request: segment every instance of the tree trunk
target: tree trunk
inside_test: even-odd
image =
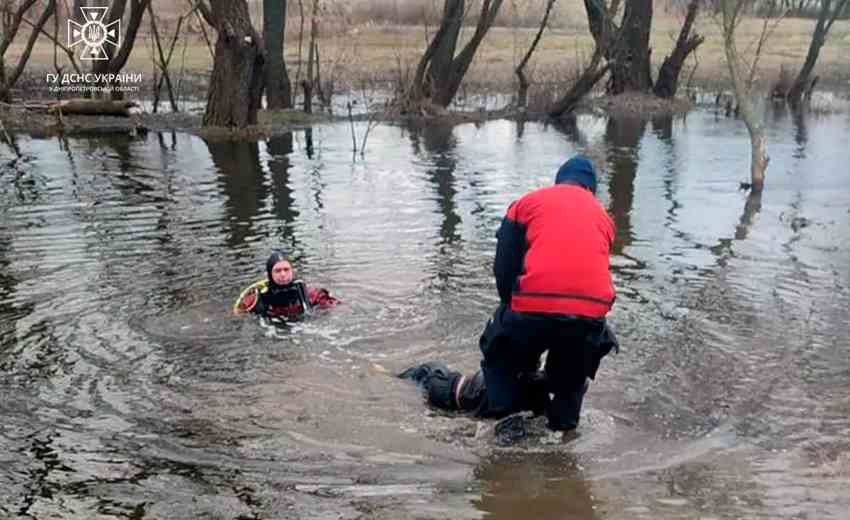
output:
[[[6,83],[5,72],[5,61],[1,53],[0,55],[0,102],[7,103],[11,103],[11,96],[8,88]]]
[[[558,101],[554,105],[547,110],[550,117],[558,118],[574,110],[578,103],[587,93],[591,91],[598,82],[609,70],[609,64],[600,67],[601,57],[602,51],[597,50],[591,62],[570,90]]]
[[[263,0],[263,39],[265,44],[266,62],[266,75],[265,82],[267,105],[268,109],[277,109],[290,108],[292,104],[292,95],[290,82],[284,59],[284,47],[287,0]]]
[[[844,10],[848,2],[847,0],[839,0],[834,10],[832,10],[832,0],[822,0],[818,19],[812,37],[805,62],[792,85],[788,93],[788,100],[793,104],[798,104],[803,95],[809,88],[811,75],[813,71],[821,49],[825,43],[827,35],[832,25],[836,19]]]
[[[589,28],[597,47],[602,50],[605,54],[606,59],[610,59],[611,44],[619,30],[614,24],[610,14],[603,3],[598,0],[585,0],[584,3],[588,19]]]
[[[55,12],[56,0],[50,0],[33,26],[32,31],[14,68],[7,74],[5,68],[5,54],[17,33],[26,13],[34,4],[36,0],[28,0],[21,4],[16,12],[8,18],[7,34],[0,34],[0,102],[11,102],[11,89],[20,77],[30,57],[35,44],[47,21]]]
[[[761,192],[763,188],[765,175],[769,160],[767,153],[767,136],[759,123],[757,131],[750,130],[751,150],[751,183],[753,192]],[[750,126],[748,123],[748,130]]]
[[[256,124],[262,89],[264,61],[262,42],[252,25],[246,0],[211,0],[211,15],[218,33],[213,69],[209,87],[206,110],[203,120],[203,126],[235,127],[240,128]]]
[[[118,74],[124,67],[133,49],[138,31],[142,21],[144,13],[151,0],[131,0],[131,12],[124,31],[119,48],[109,53],[111,57],[107,60],[98,60],[93,62],[92,71],[97,74]],[[123,18],[127,0],[114,0],[110,6],[105,24],[111,23]],[[112,99],[123,99],[123,93],[113,90],[110,94]]]
[[[529,84],[524,69],[530,59],[538,44],[547,25],[551,10],[556,0],[547,0],[545,12],[535,37],[531,45],[522,60],[516,68],[515,72],[518,78],[519,83],[519,87],[517,99],[517,106],[523,108],[527,106],[527,95]]]
[[[418,102],[429,97],[436,106],[447,107],[453,100],[481,42],[492,25],[503,0],[483,0],[479,17],[474,34],[461,51],[455,56],[461,28],[465,13],[465,0],[445,0],[443,15],[439,29],[432,39],[419,63],[409,101]]]
[[[682,27],[673,52],[664,61],[659,71],[658,78],[654,87],[655,95],[662,98],[674,98],[677,92],[679,75],[686,59],[700,45],[704,42],[704,37],[697,34],[689,34],[698,13],[700,0],[691,0],[688,6],[685,21]]]
[[[96,100],[88,99],[69,99],[53,104],[47,111],[53,113],[60,111],[64,115],[74,114],[89,115],[106,115],[128,117],[132,114],[132,109],[138,106],[136,102],[130,101]]]
[[[308,56],[308,60],[306,73],[306,77],[302,82],[302,86],[304,93],[304,113],[312,113],[312,102],[314,82],[314,65],[317,48],[318,28],[318,16],[319,0],[314,0],[312,10]]]
[[[157,52],[161,77],[155,79],[156,87],[154,93],[155,97],[153,111],[156,112],[158,107],[159,94],[163,81],[165,82],[172,111],[179,112],[175,96],[168,69],[171,53],[167,58],[163,50],[157,26],[155,14],[148,3],[148,11],[151,27],[151,32],[154,39],[154,46]],[[182,17],[178,20],[177,33],[178,35],[182,21]]]
[[[481,10],[475,32],[470,40],[452,62],[449,76],[445,82],[438,82],[438,87],[434,100],[437,105],[446,107],[451,103],[457,92],[480,44],[491,27],[502,4],[502,0],[483,0]]]
[[[763,189],[765,173],[769,160],[766,153],[767,139],[762,123],[755,111],[748,86],[741,70],[742,65],[738,54],[735,42],[735,29],[737,25],[737,19],[741,12],[742,4],[738,4],[735,0],[721,0],[724,47],[727,63],[738,107],[749,133],[751,142],[751,159],[750,170],[752,191],[757,192]]]
[[[653,0],[629,0],[625,5],[625,11],[619,34],[614,43],[609,59],[611,63],[611,80],[608,90],[609,94],[616,95],[628,91],[649,91],[653,88],[650,70],[650,50],[649,43],[653,10]]]
[[[465,13],[465,0],[446,0],[443,17],[445,30],[442,34],[438,31],[435,36],[436,48],[426,72],[426,81],[430,89],[429,96],[433,101],[441,106],[445,106],[449,103],[444,104],[438,103],[435,99],[441,94],[444,99],[450,90],[448,85],[452,67],[452,63],[456,49]]]
[[[4,27],[6,34],[0,33],[0,57],[4,56],[7,50],[13,41],[19,29],[23,18],[27,11],[35,4],[36,0],[25,0],[14,13],[4,12],[2,14],[7,20]],[[7,5],[10,10],[13,8],[13,5]]]
[[[433,85],[430,76],[430,70],[443,65],[439,62],[446,60],[444,56],[448,53],[452,57],[463,15],[463,0],[446,0],[444,7],[444,12],[438,29],[418,64],[410,94],[411,101],[415,102],[432,96]],[[445,49],[451,39],[451,49]]]

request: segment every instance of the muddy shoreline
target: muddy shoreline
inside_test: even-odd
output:
[[[297,109],[274,111],[261,110],[258,114],[258,124],[239,130],[220,128],[204,128],[202,122],[203,114],[198,110],[179,112],[141,112],[128,117],[99,115],[63,115],[61,121],[53,114],[27,108],[23,105],[0,105],[0,119],[9,133],[25,133],[37,138],[57,136],[74,137],[92,137],[116,135],[138,136],[150,132],[183,132],[207,138],[242,139],[257,139],[270,137],[321,124],[351,121],[378,121],[382,123],[448,124],[479,123],[492,120],[557,121],[544,113],[535,113],[508,107],[496,110],[461,111],[454,110],[444,111],[435,115],[401,115],[378,112],[358,114],[351,117],[324,113],[307,114]],[[604,113],[614,116],[631,116],[648,117],[689,112],[695,105],[691,100],[684,98],[665,100],[649,95],[625,94],[617,97],[603,96],[589,99],[581,103],[574,113],[566,115],[563,120],[582,113]]]

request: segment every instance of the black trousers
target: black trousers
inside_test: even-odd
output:
[[[587,378],[594,379],[602,358],[618,346],[616,338],[604,320],[562,315],[513,312],[507,305],[501,304],[488,323],[480,339],[480,346],[483,356],[481,365],[486,387],[486,397],[478,414],[487,417],[500,418],[524,409],[527,401],[527,379],[524,375],[538,371],[542,354],[548,350],[544,371],[547,387],[552,397],[545,410],[550,428],[556,430],[569,430],[578,426]]]

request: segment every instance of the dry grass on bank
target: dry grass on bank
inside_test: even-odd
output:
[[[434,25],[392,25],[382,22],[391,18],[388,8],[394,13],[424,5],[412,0],[357,0],[344,4],[333,4],[322,20],[320,47],[322,79],[326,87],[338,92],[363,92],[376,89],[392,89],[410,79]],[[559,96],[592,53],[592,40],[587,30],[585,13],[579,0],[560,1],[552,27],[545,35],[527,71],[534,84],[531,91],[532,101],[542,105]],[[517,27],[518,23],[494,28],[484,41],[468,74],[461,95],[513,93],[516,88],[514,68],[534,36],[536,27]],[[761,59],[757,79],[765,86],[775,81],[783,64],[795,71],[805,58],[814,21],[786,18],[770,38]],[[694,85],[712,89],[725,89],[728,81],[719,23],[709,16],[701,16],[695,29],[707,38],[694,59],[689,60],[681,78],[682,86],[690,79]],[[846,87],[850,74],[850,22],[840,21],[834,25],[827,45],[822,50],[816,73],[821,75],[821,87]],[[172,68],[174,76],[191,73],[202,80],[212,66],[210,51],[198,33],[178,45]],[[681,22],[681,16],[657,6],[652,36],[654,70],[672,48]],[[152,42],[146,31],[142,31],[125,71],[141,72],[148,81],[153,77]],[[39,77],[53,68],[53,46],[43,37],[34,51],[29,68],[35,82],[26,89],[38,91]],[[288,22],[286,56],[291,77],[303,78],[304,67],[299,64],[298,41],[299,18],[291,16]],[[762,29],[762,20],[746,19],[739,28],[739,50],[751,56]],[[20,37],[7,60],[8,65],[21,50]],[[259,18],[259,3],[254,0],[251,7],[256,22]],[[158,11],[158,16],[166,20],[176,18],[172,13]],[[517,6],[540,5],[529,0],[517,0]],[[427,6],[434,7],[438,2],[426,2]],[[72,69],[65,63],[65,72]]]

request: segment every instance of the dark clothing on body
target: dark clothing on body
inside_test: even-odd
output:
[[[600,360],[618,343],[604,320],[614,301],[615,294],[609,271],[609,256],[615,233],[612,220],[595,197],[596,177],[592,163],[583,157],[575,157],[564,164],[557,173],[555,185],[532,191],[510,205],[496,236],[498,240],[494,264],[494,274],[501,303],[484,330],[479,343],[483,356],[481,366],[486,384],[487,416],[497,418],[521,411],[525,389],[519,374],[537,370],[542,353],[548,351],[544,372],[552,398],[545,410],[551,429],[570,430],[578,425],[587,379],[594,379]]]

